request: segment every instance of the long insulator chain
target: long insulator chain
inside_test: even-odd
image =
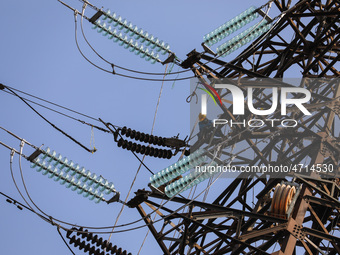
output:
[[[170,50],[170,46],[166,43],[160,40],[142,29],[140,29],[136,26],[129,22],[125,19],[123,19],[115,13],[109,10],[105,12],[101,10],[90,19],[90,22],[94,24],[93,29],[97,29],[98,33],[102,33],[102,34],[125,48],[139,56],[147,61],[149,61],[153,64],[157,62],[162,62],[159,57],[159,52],[163,55],[168,54],[166,53],[173,54]],[[102,17],[102,20],[97,20],[95,19]]]
[[[31,164],[31,168],[35,168],[37,172],[41,172],[43,175],[47,175],[49,178],[74,191],[86,198],[93,200],[97,203],[105,201],[104,194],[108,195],[112,193],[117,193],[114,187],[113,183],[102,177],[97,175],[73,162],[67,158],[59,154],[47,147],[45,150],[39,149],[30,157]]]
[[[135,140],[138,141],[155,145],[167,147],[170,147],[165,144],[166,139],[167,138],[155,136],[139,132],[140,131],[133,130],[125,126],[120,130],[120,134]]]
[[[229,35],[233,33],[249,23],[258,17],[259,15],[257,11],[256,7],[252,6],[237,16],[227,22],[226,22],[211,32],[207,34],[203,37],[204,43],[205,43],[210,46],[211,46],[217,43],[222,40]]]
[[[144,43],[146,47],[147,46],[150,46],[151,49],[156,49],[157,52],[161,52],[162,55],[165,55],[167,53],[171,53],[170,48],[170,46],[166,43],[162,41],[140,28],[139,30],[137,26],[136,26],[119,16],[114,12],[112,12],[108,9],[106,12],[102,12],[104,16],[102,19],[104,20],[108,20],[108,24],[112,23],[113,27],[116,27],[121,31],[130,37],[136,39],[136,41],[140,41],[140,43]]]
[[[272,24],[267,21],[268,20],[264,20],[254,25],[228,41],[217,48],[217,53],[218,55],[222,55],[222,57],[225,57],[238,49],[244,45],[248,44],[249,42],[254,40],[266,32],[271,28]]]
[[[71,240],[68,242],[75,247],[79,247],[79,250],[84,250],[84,252],[88,252],[89,254],[100,255],[110,255],[108,254],[115,255],[132,255],[131,253],[127,253],[127,251],[117,247],[107,240],[103,240],[103,238],[93,234],[94,233],[89,233],[87,229],[84,230],[81,226],[79,229],[73,228],[72,229],[67,231],[66,237]],[[71,237],[71,235],[75,230],[76,233],[77,234]],[[80,238],[76,238],[76,235],[82,237]],[[85,239],[83,240],[83,242],[81,238]]]
[[[188,171],[192,168],[201,164],[206,160],[206,156],[205,155],[206,151],[203,149],[199,149],[192,154],[188,156],[183,158],[177,162],[166,168],[150,177],[150,182],[153,186],[158,188],[159,187],[171,181],[180,176]]]
[[[171,183],[165,187],[165,194],[170,198],[189,189],[198,184],[211,177],[216,173],[208,171],[204,172],[198,172],[194,171],[189,174]],[[217,166],[217,164],[213,162],[212,166]]]
[[[156,157],[160,158],[169,159],[173,156],[173,154],[171,150],[160,149],[135,143],[133,143],[130,141],[120,138],[117,143],[118,147],[122,147],[123,149],[130,150],[133,152],[139,153],[143,155]]]

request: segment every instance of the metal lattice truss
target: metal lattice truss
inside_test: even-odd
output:
[[[217,78],[229,78],[228,82],[237,86],[244,91],[250,86],[254,87],[259,78],[283,78],[285,73],[293,69],[299,69],[305,78],[299,84],[291,85],[287,81],[269,80],[280,86],[293,86],[305,88],[311,92],[311,100],[305,106],[312,115],[305,115],[298,109],[292,107],[288,109],[286,116],[282,116],[278,110],[268,117],[282,121],[285,118],[295,119],[299,125],[293,128],[275,127],[267,123],[260,128],[252,129],[239,125],[228,127],[226,136],[209,146],[209,138],[198,141],[190,148],[194,150],[200,146],[213,150],[218,143],[220,151],[218,157],[221,161],[232,157],[234,166],[270,164],[275,166],[284,165],[302,165],[302,171],[274,177],[264,175],[240,173],[237,179],[223,179],[224,190],[210,202],[203,202],[175,196],[163,207],[161,199],[169,199],[162,192],[139,190],[128,205],[137,208],[164,254],[340,254],[339,214],[340,210],[340,188],[339,183],[340,143],[339,132],[340,99],[339,72],[335,66],[339,64],[339,37],[340,5],[339,1],[299,1],[294,5],[291,0],[273,1],[282,16],[265,38],[256,41],[235,59],[228,63],[206,53],[190,52],[184,64],[193,69],[199,80],[211,84],[218,83]],[[262,85],[254,89],[252,101],[255,108],[269,109],[272,104],[272,90],[265,88],[266,83],[261,79]],[[220,106],[222,113],[221,118],[240,122],[240,116],[233,114],[233,107],[225,100]],[[318,165],[332,166],[334,171],[322,172],[309,170]],[[221,98],[228,98],[230,91],[225,89],[217,90]],[[155,221],[147,214],[154,211],[161,217],[160,221]],[[244,117],[247,121],[255,116],[247,109]],[[251,199],[253,190],[257,192],[255,199]],[[249,148],[250,152],[240,152],[245,147]],[[258,139],[267,139],[265,143],[258,143]],[[241,77],[253,78],[242,81]],[[285,38],[282,34],[289,35],[290,39]],[[231,153],[230,147],[235,148]]]
[[[313,96],[312,101],[308,108],[312,112],[312,116],[305,116],[292,108],[288,117],[298,119],[299,127],[290,129],[274,128],[269,125],[262,127],[255,131],[250,131],[243,127],[233,127],[227,137],[233,137],[224,144],[220,158],[232,156],[229,149],[230,145],[244,149],[247,143],[254,157],[236,153],[233,166],[252,165],[294,166],[302,164],[302,171],[296,171],[285,177],[277,175],[271,178],[254,174],[242,173],[235,179],[222,180],[226,185],[225,190],[211,203],[205,203],[177,196],[173,198],[169,204],[156,211],[164,220],[162,226],[159,222],[154,225],[148,216],[145,220],[165,254],[269,254],[280,249],[281,253],[276,254],[293,254],[295,247],[300,246],[311,255],[318,251],[336,255],[340,250],[338,225],[340,187],[339,182],[340,143],[339,134],[335,134],[335,119],[339,116],[334,106],[340,102],[336,99],[340,96],[339,79],[330,82],[326,80],[325,84],[304,82],[307,88],[314,91],[313,95],[323,94],[328,96]],[[159,201],[155,201],[150,198],[163,199],[169,199],[162,194],[157,192],[138,191],[136,196],[151,210],[155,210],[161,206]],[[311,166],[321,165],[332,166],[332,171],[321,173],[310,170]],[[260,103],[269,103],[270,94],[266,96],[263,92],[253,99]],[[274,133],[276,136],[269,136],[268,142],[260,145],[255,142],[260,139]],[[147,213],[141,204],[135,203],[142,217],[146,217]],[[255,207],[251,198],[252,190],[262,191],[256,195]],[[185,204],[186,213],[178,213],[177,209]],[[230,118],[236,118],[230,113],[231,109],[222,107]],[[294,191],[289,199],[289,193],[292,186]],[[165,245],[168,241],[172,242],[172,246]],[[279,114],[272,117],[280,119]]]

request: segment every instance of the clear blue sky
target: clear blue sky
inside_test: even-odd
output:
[[[3,1],[0,10],[1,29],[0,56],[1,83],[57,103],[75,110],[120,126],[127,126],[143,132],[150,132],[160,89],[163,83],[128,79],[108,74],[92,66],[83,59],[77,50],[74,38],[74,17],[72,12],[56,0],[40,1]],[[92,1],[96,6],[110,9],[170,44],[172,50],[179,58],[184,59],[186,54],[195,48],[201,52],[202,36],[251,6],[255,1],[246,0],[226,2],[226,1],[179,0],[167,1],[133,1]],[[0,124],[36,146],[45,145],[113,182],[122,195],[123,200],[126,196],[139,164],[130,152],[118,148],[109,134],[94,130],[95,145],[98,150],[93,156],[54,129],[40,118],[17,98],[0,91]],[[96,204],[52,181],[29,167],[29,163],[24,160],[22,165],[26,183],[31,196],[37,205],[53,217],[77,224],[92,226],[112,226],[120,209],[120,204]],[[57,233],[56,228],[42,221],[35,215],[26,210],[20,211],[0,197],[0,234],[1,254],[48,254],[53,255],[70,254]],[[181,139],[189,134],[189,105],[185,100],[189,94],[190,81],[165,82],[153,134],[168,137],[180,134]],[[84,31],[95,48],[108,59],[118,65],[149,72],[164,72],[164,67],[160,64],[152,65],[119,46],[91,29],[91,25],[84,20]],[[46,118],[84,144],[90,147],[91,131],[89,127],[49,111],[35,106]],[[11,179],[9,165],[9,150],[0,146],[0,191],[5,193],[22,202]],[[136,255],[148,228],[143,228],[136,231],[113,235],[112,242]],[[170,160],[147,158],[144,162],[156,173],[176,161],[176,157]],[[150,175],[148,171],[142,167],[132,191],[147,187]],[[161,254],[161,250],[150,235],[141,254]],[[91,52],[84,42],[78,29],[80,45],[86,55],[96,63],[106,68],[110,68]],[[136,209],[126,208],[118,224],[126,223],[140,218]],[[19,142],[0,130],[0,141],[19,149]],[[17,154],[14,159],[14,172],[17,180],[20,184],[18,160]],[[81,11],[81,2],[74,0],[70,0],[66,2]],[[24,154],[29,155],[34,151],[25,145]],[[75,116],[98,125],[102,124],[82,117]],[[86,15],[91,16],[93,11],[87,10]],[[212,190],[211,195],[216,195],[218,191]],[[84,254],[75,248],[76,254]],[[176,65],[172,71],[179,70]]]

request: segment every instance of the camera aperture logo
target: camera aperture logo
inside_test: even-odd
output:
[[[245,105],[247,102],[248,109],[252,114],[260,116],[267,116],[276,113],[278,109],[280,99],[281,107],[280,105],[281,116],[287,116],[287,105],[293,105],[305,115],[312,115],[303,104],[309,102],[311,98],[311,94],[309,90],[299,87],[280,87],[280,96],[278,87],[262,87],[256,86],[256,88],[272,89],[272,104],[269,109],[255,109],[253,102],[253,95],[254,87],[247,87],[247,100],[245,100],[245,96],[243,90],[236,85],[226,84],[215,84],[215,88],[205,83],[201,83],[206,88],[198,88],[208,93],[201,95],[201,116],[206,116],[208,111],[207,106],[207,94],[212,98],[217,107],[217,103],[215,97],[218,99],[220,104],[222,105],[222,101],[219,95],[215,89],[228,89],[232,95],[233,115],[245,115]],[[246,121],[246,119],[235,121],[236,120],[218,119],[213,119],[213,126],[222,125],[229,123],[231,128],[234,125],[239,125],[253,127],[261,127],[269,123],[272,127],[280,125],[283,127],[296,127],[299,123],[294,119],[265,119],[261,118],[255,119],[254,118]],[[299,94],[299,97],[292,97],[293,94]],[[225,100],[223,101],[230,102],[229,100]]]

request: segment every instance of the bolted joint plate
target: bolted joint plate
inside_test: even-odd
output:
[[[291,219],[288,222],[287,231],[289,231],[295,238],[300,240],[304,240],[305,236],[304,232],[303,231],[303,227],[296,222],[293,218],[289,218]]]

